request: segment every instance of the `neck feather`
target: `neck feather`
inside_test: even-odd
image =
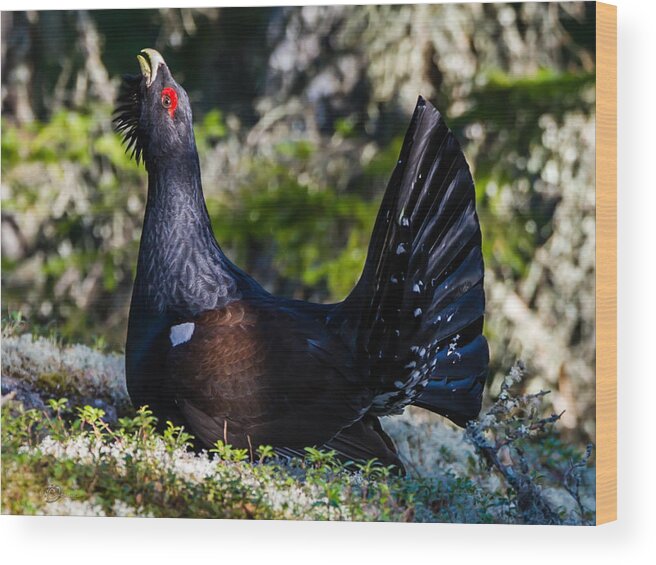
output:
[[[237,297],[237,284],[229,262],[222,252],[214,237],[202,190],[198,158],[195,153],[186,159],[179,158],[167,163],[159,162],[149,168],[148,198],[140,247],[134,294],[148,309],[185,315],[195,315],[203,311],[221,306]]]

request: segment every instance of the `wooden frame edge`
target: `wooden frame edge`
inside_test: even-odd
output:
[[[595,166],[596,212],[596,444],[596,524],[602,524],[617,519],[617,7],[596,1],[596,162]]]

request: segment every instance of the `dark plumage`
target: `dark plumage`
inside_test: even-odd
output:
[[[125,78],[115,116],[115,128],[123,134],[128,150],[148,168],[148,197],[130,313],[126,353],[127,386],[134,405],[148,404],[160,420],[185,425],[205,448],[221,438],[240,448],[268,444],[284,454],[301,453],[306,446],[333,448],[345,459],[379,458],[383,463],[401,466],[392,442],[380,427],[378,416],[397,413],[411,403],[443,415],[462,426],[479,412],[488,363],[488,347],[482,332],[484,307],[483,264],[473,182],[461,149],[436,109],[420,97],[377,217],[362,277],[346,301],[325,306],[273,296],[226,258],[215,240],[204,201],[188,96],[173,78],[160,54],[152,50],[143,50],[149,59],[139,56],[143,76]]]

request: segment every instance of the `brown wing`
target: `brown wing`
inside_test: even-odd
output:
[[[256,305],[243,300],[234,302],[223,308],[204,313],[194,320],[193,334],[190,340],[172,348],[167,360],[167,371],[175,392],[177,404],[194,434],[208,447],[221,438],[238,447],[268,445],[296,448],[326,443],[345,427],[360,419],[371,403],[371,393],[361,385],[349,351],[338,339],[328,334],[322,324],[297,312],[260,304]]]

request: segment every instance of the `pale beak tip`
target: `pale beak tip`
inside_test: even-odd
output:
[[[166,64],[161,54],[154,49],[150,48],[141,49],[141,54],[137,55],[137,57],[141,70],[142,74],[146,80],[146,86],[149,87],[154,81],[157,75],[158,68],[162,64],[166,66]]]

